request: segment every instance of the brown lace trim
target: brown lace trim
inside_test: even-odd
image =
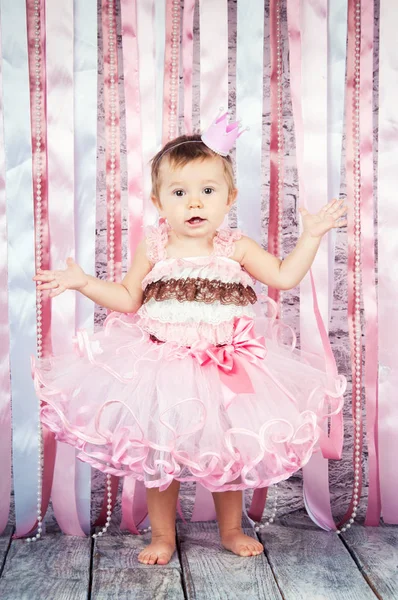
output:
[[[249,304],[254,304],[257,300],[257,296],[253,288],[236,282],[228,283],[222,282],[218,280],[212,280],[200,278],[185,278],[181,279],[172,279],[165,281],[160,280],[149,284],[145,287],[143,298],[143,304],[153,298],[157,301],[161,301],[171,299],[176,299],[181,302],[186,301],[193,301],[211,303],[218,301],[222,304],[232,304],[238,306],[246,306]]]

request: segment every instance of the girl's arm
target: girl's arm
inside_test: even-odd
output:
[[[332,228],[340,227],[347,224],[346,219],[340,219],[348,207],[342,207],[342,201],[333,200],[314,216],[304,209],[300,209],[303,221],[303,232],[293,250],[283,261],[264,250],[254,241],[249,238],[244,237],[236,243],[236,257],[249,274],[262,283],[277,289],[288,290],[298,285],[310,268],[314,260],[323,235]]]
[[[257,280],[276,289],[287,290],[296,286],[303,278],[311,266],[322,238],[312,238],[307,234],[303,233],[299,239],[297,244],[293,251],[283,260],[281,260],[263,249],[252,239],[245,237],[242,238],[239,244],[239,249],[242,254],[240,261],[241,264],[249,274]]]
[[[71,258],[67,258],[67,269],[62,271],[40,271],[32,280],[44,282],[36,287],[41,290],[51,289],[49,297],[54,297],[69,289],[78,291],[98,304],[111,310],[123,313],[136,312],[142,304],[143,291],[141,287],[141,282],[152,267],[146,255],[146,244],[143,240],[137,247],[132,263],[126,275],[121,283],[116,283],[102,280],[87,274]]]

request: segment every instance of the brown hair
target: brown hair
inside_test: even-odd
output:
[[[152,189],[152,195],[159,198],[160,177],[159,172],[164,155],[168,157],[172,167],[183,167],[191,161],[217,157],[223,161],[224,171],[230,193],[235,188],[232,162],[230,156],[223,157],[212,150],[202,142],[200,134],[194,134],[192,135],[182,135],[169,142],[153,157],[151,167]]]

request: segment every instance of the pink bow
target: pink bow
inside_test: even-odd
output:
[[[201,365],[205,365],[214,362],[218,366],[220,378],[224,386],[225,406],[227,409],[233,399],[237,394],[248,393],[255,393],[248,374],[244,366],[244,358],[255,364],[259,364],[260,360],[264,359],[267,353],[265,338],[262,336],[256,338],[253,329],[254,321],[248,317],[240,317],[235,320],[233,337],[231,345],[219,346],[215,346],[206,342],[196,342],[191,348],[191,353],[198,360]]]

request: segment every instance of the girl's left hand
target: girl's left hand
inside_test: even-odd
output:
[[[347,219],[340,218],[347,212],[347,206],[342,206],[343,200],[334,199],[327,204],[316,214],[311,214],[304,208],[299,208],[303,224],[303,231],[313,237],[321,237],[331,229],[341,227],[347,225]]]

